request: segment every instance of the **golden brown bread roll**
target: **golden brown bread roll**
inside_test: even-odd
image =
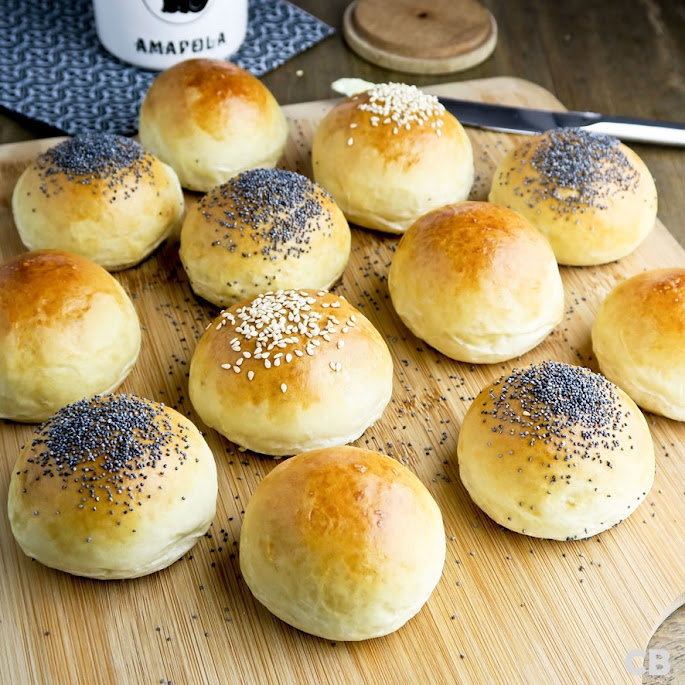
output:
[[[240,564],[243,577],[255,597],[275,615],[299,629],[330,640],[362,640],[387,634],[398,629],[419,611],[440,579],[445,557],[445,540],[441,512],[425,486],[406,468],[393,459],[371,451],[350,447],[338,447],[306,452],[280,463],[258,486],[246,509],[240,536]]]
[[[140,324],[131,300],[116,280],[101,267],[79,256],[56,250],[41,250],[20,255],[0,265],[0,417],[17,421],[32,422],[43,421],[64,405],[89,396],[114,390],[127,376],[137,359],[141,342]]]
[[[205,192],[244,170],[259,167],[274,167],[282,154],[287,138],[287,124],[280,107],[270,91],[253,75],[230,62],[210,59],[191,59],[163,71],[153,82],[142,103],[139,120],[139,134],[142,143],[176,171],[183,186],[192,190]]]
[[[199,432],[190,421],[169,407],[131,395],[115,395],[86,399],[65,407],[37,429],[32,440],[23,449],[15,465],[10,484],[8,506],[10,525],[17,542],[27,555],[48,566],[77,575],[102,579],[138,577],[162,569],[179,559],[207,531],[215,512],[217,477],[213,455]]]
[[[493,179],[489,200],[518,211],[548,238],[560,265],[590,265],[606,263],[625,256],[634,250],[654,227],[657,211],[657,196],[654,181],[648,169],[635,152],[612,137],[590,133],[581,129],[556,129],[527,139],[507,154],[499,164]]]
[[[414,86],[396,83],[378,84],[368,91],[343,100],[330,111],[319,124],[314,136],[312,154],[314,179],[331,193],[349,221],[364,227],[402,234],[420,215],[445,204],[461,201],[468,197],[473,180],[474,169],[471,143],[460,123],[439,103],[436,97],[423,93]]]
[[[258,295],[223,311],[206,330],[195,349],[190,366],[189,393],[194,407],[203,421],[239,446],[269,455],[291,455],[308,449],[340,445],[353,441],[380,417],[392,394],[392,361],[386,343],[372,324],[343,298],[321,291],[288,290]]]
[[[350,246],[350,231],[346,219],[329,194],[316,184],[298,173],[277,169],[253,169],[242,173],[210,191],[187,213],[181,233],[180,257],[195,293],[219,306],[229,306],[261,292],[294,288],[329,288],[341,275],[349,258]]]
[[[544,339],[563,317],[563,288],[556,262],[548,243],[522,216],[504,207],[485,202],[465,202],[444,207],[424,215],[403,236],[393,257],[388,280],[393,306],[403,321],[413,333],[449,357],[473,363],[490,363],[513,358],[531,349]]]
[[[563,540],[590,537],[619,523],[637,508],[651,488],[655,469],[654,449],[647,423],[635,404],[621,389],[590,370],[557,362],[549,361],[515,370],[484,388],[471,405],[464,419],[458,442],[459,471],[462,482],[473,500],[487,515],[506,528],[535,537]]]
[[[653,270],[638,274],[618,284],[608,295],[600,306],[592,328],[592,340],[593,350],[603,374],[623,389],[643,409],[680,421],[685,420],[685,346],[682,341],[685,328],[685,268],[669,268]]]
[[[21,175],[14,189],[12,200],[13,216],[22,242],[30,249],[62,249],[89,259],[111,271],[128,268],[142,261],[166,238],[180,226],[184,200],[178,178],[173,170],[135,142],[125,137],[101,133],[90,133],[66,140],[40,155]]]

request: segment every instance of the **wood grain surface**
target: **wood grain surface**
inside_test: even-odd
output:
[[[417,74],[445,74],[465,70],[485,60],[492,52],[496,44],[497,26],[493,17],[477,0],[356,0],[346,8],[343,23],[344,34],[349,47],[363,58],[379,66]]]
[[[209,535],[168,570],[132,582],[97,582],[50,570],[24,557],[12,539],[3,506],[0,515],[0,656],[3,682],[73,683],[328,682],[616,683],[640,681],[629,673],[623,660],[631,649],[644,649],[655,627],[685,599],[685,522],[683,425],[648,414],[657,454],[657,477],[649,497],[625,523],[590,540],[561,543],[533,539],[501,529],[475,508],[459,481],[456,443],[462,417],[479,388],[516,365],[549,358],[595,367],[588,335],[594,314],[605,293],[624,278],[645,269],[667,265],[685,266],[685,253],[661,223],[633,255],[603,267],[561,269],[567,296],[565,320],[543,344],[519,360],[491,366],[472,366],[447,359],[411,335],[394,314],[387,295],[387,270],[398,238],[354,228],[352,257],[337,291],[359,308],[385,335],[396,364],[393,400],[380,421],[355,444],[391,454],[417,473],[439,503],[445,520],[448,550],[443,579],[419,615],[393,635],[361,643],[332,643],[306,635],[280,622],[254,601],[239,574],[237,543],[243,509],[259,480],[274,467],[271,459],[241,452],[211,430],[206,435],[218,461],[220,491],[217,515]],[[142,265],[115,275],[133,297],[144,327],[143,351],[136,367],[121,389],[174,405],[202,426],[187,399],[187,372],[194,345],[216,310],[193,296],[177,257],[177,245],[170,240]],[[12,187],[21,169],[47,144],[46,140],[0,147],[0,249],[4,258],[23,251],[12,222],[9,204]],[[548,92],[517,78],[445,84],[433,90],[458,96],[546,107],[560,106]],[[319,102],[286,107],[292,134],[283,165],[309,175],[310,142],[316,123],[331,103]],[[469,129],[478,170],[472,198],[484,200],[495,164],[519,138]],[[4,465],[0,473],[0,497],[6,497],[11,465],[32,428],[4,421],[0,428],[0,444]]]

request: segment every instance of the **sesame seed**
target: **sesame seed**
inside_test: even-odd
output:
[[[436,96],[425,94],[415,86],[392,82],[390,83],[376,84],[367,93],[368,100],[358,104],[357,109],[371,113],[370,122],[372,126],[377,126],[381,123],[386,126],[393,125],[392,132],[397,135],[400,129],[409,130],[414,126],[422,127],[432,117],[440,117],[446,112]],[[439,119],[440,125],[443,120]]]
[[[284,393],[287,391],[287,385],[284,383],[283,382],[280,386],[281,392]]]

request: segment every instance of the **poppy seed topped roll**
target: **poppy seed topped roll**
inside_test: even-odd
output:
[[[319,186],[300,174],[279,169],[253,169],[242,173],[210,191],[191,209],[185,219],[181,233],[180,257],[195,293],[219,306],[229,306],[261,292],[293,288],[327,289],[341,276],[349,257],[351,235],[346,219],[330,195]]]
[[[558,362],[549,361],[514,370],[485,387],[470,406],[464,419],[458,441],[458,461],[461,480],[474,502],[491,518],[508,529],[536,537],[563,540],[590,537],[619,523],[633,512],[648,494],[654,478],[655,458],[651,435],[642,413],[626,393],[602,376],[587,369]]]
[[[215,512],[217,477],[213,455],[196,427],[175,410],[147,399],[129,395],[95,396],[66,406],[38,428],[17,459],[10,483],[8,509],[11,528],[18,543],[27,555],[48,566],[77,575],[102,579],[138,577],[162,569],[176,561],[207,531]]]
[[[84,257],[112,271],[131,267],[145,258],[180,225],[184,202],[181,187],[174,171],[133,140],[120,136],[102,133],[89,133],[66,140],[43,153],[23,172],[16,184],[12,198],[14,220],[22,242],[30,249],[62,249]]]
[[[568,128],[553,130],[528,138],[507,154],[499,164],[493,179],[489,200],[520,212],[548,239],[559,263],[578,266],[601,264],[623,257],[633,251],[654,227],[657,211],[657,194],[653,178],[644,163],[635,152],[613,137],[595,134],[581,129]]]

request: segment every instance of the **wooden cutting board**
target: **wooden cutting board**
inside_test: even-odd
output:
[[[191,552],[165,571],[133,581],[93,581],[53,571],[23,556],[10,534],[4,503],[0,508],[0,669],[3,683],[260,683],[274,682],[343,683],[398,682],[615,683],[639,681],[624,666],[628,650],[645,647],[652,633],[667,614],[685,600],[685,458],[685,425],[648,414],[655,442],[658,468],[653,490],[635,513],[621,525],[587,541],[561,542],[538,540],[500,529],[473,505],[459,480],[456,447],[460,424],[471,399],[486,383],[517,365],[550,358],[597,368],[591,354],[590,327],[598,305],[611,288],[626,277],[654,266],[685,266],[685,252],[659,222],[654,231],[632,256],[603,267],[561,268],[566,291],[566,317],[548,340],[517,362],[475,367],[449,360],[411,335],[392,310],[385,281],[397,237],[354,228],[352,256],[338,291],[356,305],[385,335],[395,362],[394,396],[384,415],[356,444],[392,455],[413,470],[431,491],[443,512],[448,548],[443,577],[424,610],[395,634],[361,643],[333,643],[293,630],[256,603],[239,574],[238,543],[242,512],[259,480],[274,467],[274,460],[242,452],[210,429],[206,435],[218,461],[220,493],[216,518],[209,534]],[[120,390],[152,397],[187,412],[202,427],[187,398],[187,368],[196,342],[216,310],[193,297],[177,255],[177,245],[171,240],[142,265],[115,275],[133,297],[144,327],[141,359]],[[10,198],[14,182],[25,165],[54,139],[0,147],[0,250],[4,259],[23,251],[11,219]],[[519,79],[500,78],[441,85],[432,92],[499,102],[554,108],[561,104],[545,90]],[[310,174],[310,142],[317,123],[331,102],[286,106],[292,134],[283,163],[288,168]],[[519,138],[470,129],[477,170],[472,199],[485,199],[495,164]],[[4,421],[0,426],[0,500],[5,500],[12,464],[33,428]]]

